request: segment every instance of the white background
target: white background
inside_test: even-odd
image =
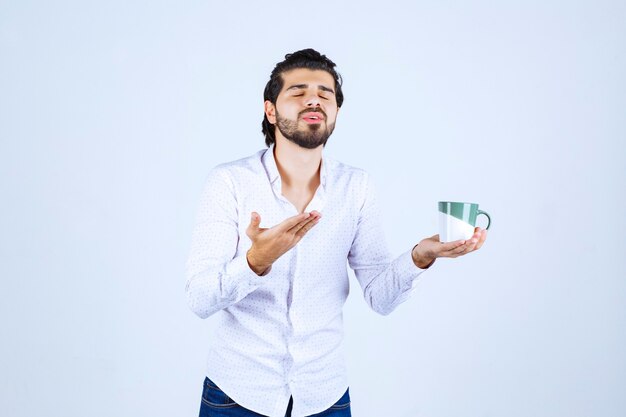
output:
[[[619,1],[311,2],[107,1],[1,1],[0,6],[0,295],[0,413],[5,416],[194,416],[199,408],[206,347],[213,328],[212,319],[200,320],[186,307],[184,268],[202,183],[211,167],[261,150],[262,92],[273,66],[289,52],[312,46],[334,60],[344,78],[345,102],[325,153],[370,172],[379,186],[389,244],[396,255],[437,231],[437,200],[475,201],[494,218],[488,241],[480,251],[463,258],[439,261],[422,279],[413,297],[386,318],[369,311],[354,276],[344,314],[354,417],[626,416],[626,192],[626,5]]]

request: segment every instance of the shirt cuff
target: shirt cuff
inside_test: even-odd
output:
[[[398,257],[396,267],[397,272],[403,275],[412,275],[416,277],[430,267],[432,263],[425,268],[421,268],[416,265],[413,261],[413,257],[412,255],[413,249],[409,250]]]
[[[412,254],[412,248],[398,257],[395,263],[394,270],[402,277],[406,277],[406,282],[413,284],[416,279],[424,272],[428,269],[419,268],[413,261]],[[428,267],[432,266],[432,262],[430,266]]]
[[[417,278],[427,270],[417,267],[413,261],[412,254],[412,249],[400,255],[394,262],[393,268],[395,273],[401,278],[403,291],[394,302],[391,310],[395,309],[400,304],[407,300],[419,281]]]
[[[246,254],[245,253],[234,258],[227,266],[226,271],[226,275],[235,278],[237,293],[242,294],[246,294],[259,287],[265,283],[270,272],[271,272],[271,268],[261,276],[257,275],[250,267],[247,260]]]

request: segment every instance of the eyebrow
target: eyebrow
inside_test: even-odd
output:
[[[309,87],[309,85],[307,84],[296,84],[298,85],[293,85],[287,88],[285,91],[288,91],[294,89],[305,89]],[[318,89],[327,92],[331,92],[329,93],[335,94],[334,90],[323,85],[318,85]]]

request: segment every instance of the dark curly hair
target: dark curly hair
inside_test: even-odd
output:
[[[342,79],[340,75],[334,68],[337,65],[325,56],[313,49],[309,48],[285,55],[285,60],[276,65],[271,74],[270,79],[266,85],[264,91],[264,101],[269,101],[275,105],[278,96],[284,85],[284,81],[282,77],[282,73],[295,69],[304,68],[314,70],[322,70],[326,71],[332,75],[335,81],[335,95],[338,108],[343,104]],[[262,124],[262,132],[265,137],[265,143],[269,148],[275,141],[275,126],[271,124],[264,113]]]

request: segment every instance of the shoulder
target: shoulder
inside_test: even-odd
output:
[[[209,178],[221,179],[232,183],[244,180],[251,175],[257,175],[263,171],[262,158],[266,150],[261,150],[251,155],[237,160],[219,164],[210,170],[207,176]]]
[[[370,176],[367,171],[361,168],[352,166],[336,160],[331,157],[325,157],[324,160],[327,164],[328,174],[333,181],[345,184],[349,184],[351,188],[358,187],[368,188],[370,185]]]
[[[261,160],[262,156],[265,151],[261,150],[250,156],[236,160],[219,164],[211,168],[204,178],[204,194],[213,196],[218,195],[227,195],[235,197],[241,193],[246,191],[254,181],[258,181],[259,175],[263,170]]]

